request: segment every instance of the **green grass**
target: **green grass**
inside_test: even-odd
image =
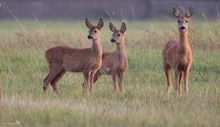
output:
[[[220,33],[217,31],[220,26],[220,22],[201,22],[193,21],[190,25],[190,33],[189,37],[193,50],[193,64],[191,68],[189,80],[189,94],[187,97],[183,91],[181,95],[175,95],[175,85],[170,96],[166,97],[166,81],[162,66],[161,50],[164,44],[169,40],[174,38],[178,38],[175,21],[169,21],[164,22],[156,21],[127,21],[128,30],[126,34],[126,46],[129,64],[129,68],[126,72],[124,79],[124,90],[122,93],[118,92],[113,92],[113,85],[110,76],[102,76],[94,86],[94,92],[88,97],[82,90],[81,86],[83,79],[82,74],[78,73],[67,73],[60,82],[60,93],[57,97],[50,86],[47,95],[43,94],[43,79],[48,74],[48,69],[44,54],[45,50],[56,45],[68,45],[72,47],[89,47],[91,43],[86,39],[87,33],[87,29],[83,21],[41,21],[39,24],[34,21],[21,21],[25,29],[22,29],[15,21],[0,21],[0,89],[2,93],[2,99],[0,106],[0,126],[8,127],[9,125],[2,123],[13,123],[17,120],[25,127],[33,126],[31,127],[78,126],[90,127],[93,126],[99,127],[106,126],[124,126],[129,127],[140,126],[144,126],[182,127],[187,126],[216,127],[220,126],[220,75]],[[102,31],[102,44],[105,50],[114,51],[115,45],[110,43],[111,34],[108,25],[109,21],[105,21],[105,25]],[[119,26],[121,22],[115,21],[116,25]],[[172,71],[173,81],[174,84],[174,75]]]

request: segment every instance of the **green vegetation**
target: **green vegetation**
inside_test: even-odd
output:
[[[60,82],[60,95],[55,95],[50,86],[47,95],[43,94],[43,79],[48,74],[48,69],[44,54],[45,50],[56,45],[66,45],[79,48],[90,47],[91,43],[86,37],[88,32],[83,21],[41,21],[38,23],[34,21],[21,21],[22,26],[13,21],[3,20],[0,24],[0,89],[2,93],[2,98],[0,106],[0,126],[11,126],[6,123],[14,123],[19,120],[23,127],[31,127],[80,126],[88,127],[119,126],[131,127],[140,126],[164,126],[179,127],[183,126],[208,127],[215,127],[220,126],[220,49],[220,33],[218,29],[220,26],[220,22],[205,22],[192,21],[189,26],[190,30],[189,40],[193,48],[193,64],[191,68],[189,79],[189,96],[186,96],[183,90],[181,95],[175,95],[175,84],[170,96],[166,97],[166,81],[162,66],[162,62],[161,51],[163,46],[168,40],[178,38],[176,23],[173,21],[167,21],[163,22],[157,21],[127,21],[126,45],[129,63],[129,68],[124,78],[124,89],[123,93],[118,92],[114,93],[111,78],[107,76],[102,76],[94,86],[94,92],[89,97],[84,93],[81,86],[83,78],[80,73],[67,73]],[[111,34],[108,25],[109,21],[105,21],[105,25],[102,31],[102,44],[105,50],[111,51],[115,51],[115,45],[110,43]],[[122,23],[115,21],[118,26]]]

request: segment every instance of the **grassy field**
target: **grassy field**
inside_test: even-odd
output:
[[[67,73],[61,81],[59,87],[61,92],[58,96],[53,92],[51,86],[47,94],[43,94],[43,79],[48,74],[48,69],[44,54],[45,50],[56,45],[66,45],[79,48],[90,47],[91,43],[87,38],[88,31],[83,21],[42,21],[38,22],[34,21],[20,21],[22,25],[20,25],[14,21],[0,20],[0,89],[2,94],[0,108],[0,126],[8,127],[17,122],[24,127],[52,127],[67,126],[98,127],[109,126],[132,127],[141,126],[186,127],[190,126],[201,127],[220,127],[220,29],[220,21],[192,21],[189,26],[190,28],[189,37],[193,52],[193,64],[191,68],[189,80],[189,94],[187,97],[183,91],[181,95],[176,95],[173,88],[170,97],[166,96],[166,81],[162,66],[161,50],[163,46],[168,40],[178,38],[178,34],[175,21],[167,21],[163,22],[157,21],[127,21],[126,46],[128,55],[129,67],[125,75],[124,81],[124,90],[122,93],[118,92],[113,92],[113,85],[110,77],[106,76],[102,76],[94,86],[94,92],[89,97],[83,92],[81,86],[83,79],[82,74],[78,73]],[[111,34],[108,25],[109,21],[105,21],[105,25],[102,31],[102,44],[104,49],[110,51],[115,51],[115,45],[110,43]],[[120,26],[120,22],[115,21],[116,26]]]

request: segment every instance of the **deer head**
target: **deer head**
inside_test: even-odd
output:
[[[173,15],[177,18],[178,26],[178,30],[181,32],[187,31],[188,29],[188,24],[189,20],[193,13],[193,9],[194,8],[190,7],[189,8],[184,16],[181,15],[179,11],[176,7],[173,7]]]
[[[124,42],[124,38],[126,29],[126,24],[123,22],[121,26],[121,29],[120,30],[116,30],[118,29],[113,25],[115,24],[109,23],[109,27],[112,32],[113,32],[111,42],[113,43],[120,44]]]
[[[89,32],[88,39],[95,40],[99,39],[100,38],[100,34],[101,30],[104,25],[103,19],[101,18],[100,18],[98,23],[97,26],[93,26],[91,22],[86,18],[85,21],[85,23],[87,27],[89,30]]]

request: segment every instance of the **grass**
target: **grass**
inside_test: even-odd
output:
[[[42,93],[43,79],[47,75],[48,69],[44,54],[45,50],[56,45],[68,45],[74,47],[89,47],[91,43],[86,39],[87,31],[84,22],[78,21],[40,21],[40,25],[34,21],[21,21],[25,29],[22,29],[13,21],[2,20],[0,23],[1,30],[0,35],[0,87],[2,94],[2,98],[0,106],[0,126],[11,126],[6,123],[15,123],[17,119],[23,127],[27,127],[31,126],[35,127],[40,126],[44,127],[65,126],[82,126],[86,127],[97,126],[124,126],[128,127],[139,126],[173,126],[177,127],[192,126],[216,127],[220,125],[220,84],[219,86],[220,79],[219,75],[220,71],[220,61],[219,57],[220,53],[220,33],[217,31],[220,26],[220,22],[193,21],[190,25],[190,33],[189,37],[193,50],[193,64],[191,68],[189,80],[189,96],[186,96],[184,92],[179,96],[175,94],[174,89],[169,97],[166,96],[166,84],[165,75],[162,68],[161,50],[166,41],[178,37],[175,22],[171,21],[162,22],[158,21],[127,21],[128,30],[126,34],[126,46],[128,57],[129,67],[124,78],[124,92],[120,92],[114,93],[111,78],[107,76],[102,76],[97,82],[94,87],[94,93],[88,96],[82,91],[81,83],[83,76],[79,73],[67,73],[60,82],[60,93],[57,97],[51,87],[46,95]],[[105,25],[102,31],[102,44],[105,50],[114,51],[115,45],[110,43],[111,34],[108,28],[108,21],[105,21]],[[119,26],[121,22],[115,21],[114,23]]]

